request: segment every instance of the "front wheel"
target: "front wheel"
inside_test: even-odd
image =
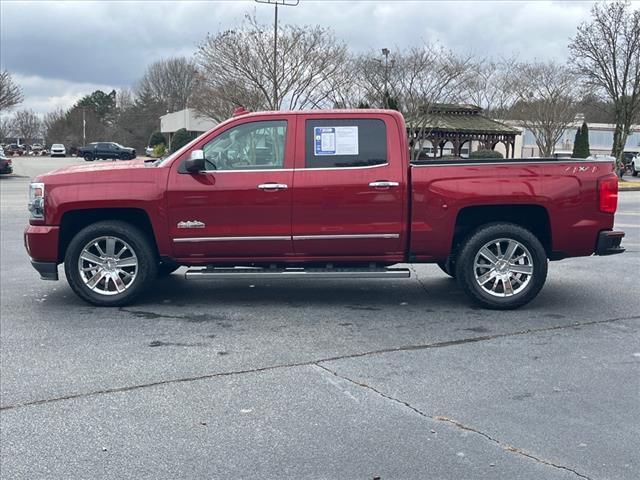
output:
[[[503,223],[485,225],[474,232],[464,243],[456,261],[456,277],[462,289],[472,298],[483,306],[492,309],[513,309],[524,305],[532,300],[539,292],[546,281],[548,261],[545,250],[538,238],[526,229],[514,224]]]
[[[94,160],[93,156],[87,154],[87,155],[84,156],[84,160],[87,161],[92,161]]]
[[[102,221],[90,225],[82,230],[71,240],[65,256],[65,273],[70,286],[79,297],[94,305],[101,306],[123,306],[129,304],[136,296],[140,294],[157,275],[157,261],[155,255],[145,234],[129,223],[118,221]]]

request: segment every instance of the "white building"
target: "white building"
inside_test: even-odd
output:
[[[590,152],[592,155],[601,154],[609,155],[612,149],[615,126],[614,124],[593,123],[587,123],[589,131],[589,142]],[[534,157],[539,156],[539,150],[536,144],[534,136],[531,131],[523,128],[523,133],[520,137],[522,143],[519,146],[516,142],[516,152],[519,151],[522,158]],[[557,153],[572,152],[577,129],[582,126],[582,120],[576,122],[564,132],[560,139],[556,144],[555,151]],[[626,142],[625,151],[634,152],[640,152],[640,125],[634,125]],[[510,125],[517,127],[519,122],[513,121],[508,121]]]
[[[164,115],[160,117],[160,130],[169,140],[169,148],[171,148],[172,138],[175,132],[184,128],[190,134],[191,138],[195,138],[213,128],[218,123],[202,115],[192,109],[186,109]]]

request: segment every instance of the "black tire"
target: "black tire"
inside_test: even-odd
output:
[[[87,161],[93,161],[94,159],[92,155],[88,155],[88,154],[84,156],[84,160]]]
[[[548,262],[545,250],[538,238],[528,230],[517,225],[508,223],[493,223],[481,227],[469,236],[463,244],[456,261],[456,278],[461,288],[475,301],[486,308],[502,310],[513,309],[523,306],[537,296],[546,281]],[[522,264],[506,263],[499,255],[495,254],[496,268],[490,268],[489,260],[479,253],[486,246],[498,253],[507,248],[512,240],[519,245],[512,256],[521,253],[526,257],[519,260]],[[528,269],[531,273],[512,273],[511,268]],[[479,285],[486,274],[488,279],[485,284],[492,282],[491,288]],[[476,268],[476,256],[480,263],[487,263],[487,267]],[[511,286],[513,293],[509,293],[507,285]],[[476,279],[476,274],[481,275]],[[512,281],[518,281],[519,285]]]
[[[86,227],[73,237],[66,251],[64,262],[65,273],[69,284],[75,293],[84,300],[96,306],[108,306],[115,307],[127,305],[146,289],[157,276],[158,265],[156,255],[146,235],[135,226],[126,222],[113,220],[97,222]],[[113,294],[99,293],[98,289],[109,290],[109,280],[100,280],[95,286],[96,290],[90,288],[82,277],[80,271],[80,256],[83,251],[93,240],[104,237],[115,238],[120,244],[116,243],[116,247],[126,244],[135,255],[136,267],[133,277],[125,286],[122,292]],[[95,269],[86,273],[87,277],[94,275],[100,271],[97,266]],[[115,289],[115,281],[111,280],[112,285],[111,292]],[[91,265],[85,262],[83,265]]]
[[[157,274],[158,278],[163,278],[169,276],[179,268],[180,268],[180,265],[170,264],[161,263],[158,267]]]
[[[437,264],[442,271],[449,276],[453,278],[455,278],[456,274],[455,266],[455,262],[452,261],[451,258],[447,258],[447,260],[443,262],[438,262]]]

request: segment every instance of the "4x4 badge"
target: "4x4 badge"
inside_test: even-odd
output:
[[[205,227],[205,223],[195,220],[191,220],[193,221],[182,221],[177,224],[177,228],[180,229],[200,228],[204,228]]]

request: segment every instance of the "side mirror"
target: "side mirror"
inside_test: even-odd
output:
[[[185,161],[184,166],[186,171],[190,173],[198,173],[205,170],[205,163],[204,154],[203,150],[193,150],[191,153],[189,158]]]

